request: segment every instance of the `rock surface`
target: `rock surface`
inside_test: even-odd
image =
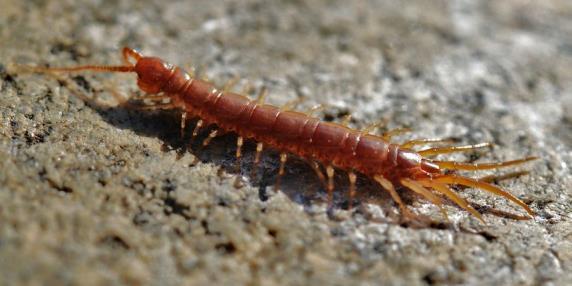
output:
[[[256,284],[266,285],[375,284],[477,284],[572,284],[572,170],[572,3],[567,0],[535,1],[512,0],[502,1],[293,1],[133,1],[32,1],[0,0],[0,285],[80,284],[91,285],[149,284],[153,285]],[[143,112],[102,106],[114,104],[109,92],[134,93],[134,79],[128,75],[81,74],[54,76],[24,74],[13,70],[11,64],[65,65],[120,62],[120,50],[123,45],[139,48],[146,54],[159,56],[182,66],[193,66],[219,84],[240,75],[239,89],[249,82],[257,89],[266,85],[271,91],[269,102],[279,105],[304,97],[300,110],[323,102],[329,106],[320,116],[337,121],[350,112],[353,116],[351,126],[359,128],[382,118],[389,118],[389,127],[413,126],[415,137],[459,137],[462,143],[495,142],[494,151],[450,156],[459,160],[494,161],[537,155],[541,159],[522,167],[531,174],[498,183],[526,202],[538,213],[534,220],[519,221],[500,211],[522,215],[522,211],[503,199],[473,190],[462,191],[464,196],[482,207],[487,226],[453,205],[447,206],[453,227],[441,223],[419,228],[399,225],[395,205],[366,179],[360,181],[360,207],[349,213],[343,190],[346,178],[340,173],[335,212],[327,215],[325,193],[310,169],[298,160],[290,160],[280,192],[273,190],[278,155],[269,151],[256,175],[251,175],[254,145],[247,144],[242,165],[244,187],[235,189],[234,135],[217,137],[207,148],[191,152],[179,135],[177,112]],[[404,194],[413,211],[442,222],[438,208],[410,194]],[[87,104],[75,95],[98,96],[99,104]]]

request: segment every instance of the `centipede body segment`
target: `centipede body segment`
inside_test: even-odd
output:
[[[506,198],[522,208],[532,217],[533,210],[521,200],[508,192],[486,181],[469,178],[455,172],[459,170],[474,171],[495,169],[518,165],[535,159],[535,157],[503,162],[478,164],[448,161],[438,161],[430,158],[436,155],[467,151],[490,146],[486,143],[472,145],[435,147],[414,152],[413,147],[435,143],[443,143],[447,140],[425,139],[413,140],[400,144],[390,143],[391,137],[408,130],[400,129],[387,132],[380,136],[369,134],[376,125],[372,125],[362,130],[351,129],[344,124],[325,122],[312,116],[310,112],[300,112],[265,104],[266,89],[262,89],[257,100],[252,100],[240,94],[229,91],[232,84],[218,90],[213,84],[188,74],[178,67],[171,65],[156,57],[145,57],[133,49],[123,48],[124,64],[119,66],[100,66],[92,65],[58,68],[32,68],[37,72],[74,72],[85,71],[108,72],[127,72],[136,74],[138,87],[148,95],[144,97],[158,103],[150,109],[178,109],[182,111],[181,130],[185,129],[186,121],[191,118],[199,118],[192,134],[193,139],[201,128],[211,125],[217,126],[202,143],[206,145],[221,132],[233,132],[238,135],[236,157],[240,160],[244,139],[257,141],[254,163],[258,165],[263,149],[270,148],[280,151],[280,163],[277,187],[289,156],[297,156],[308,161],[327,190],[331,204],[335,172],[344,171],[348,173],[350,205],[356,191],[356,177],[358,173],[372,179],[393,198],[406,218],[412,215],[400,197],[397,189],[407,189],[417,194],[439,207],[446,219],[447,214],[442,204],[445,198],[467,211],[482,221],[481,215],[451,187],[456,185],[479,189]],[[170,99],[169,103],[159,103],[164,99]]]

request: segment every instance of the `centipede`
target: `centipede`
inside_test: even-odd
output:
[[[64,67],[28,67],[35,73],[70,73],[83,72],[132,73],[137,76],[137,86],[143,94],[135,100],[153,102],[144,109],[173,109],[181,112],[181,134],[185,129],[188,121],[194,119],[196,124],[192,132],[193,139],[204,127],[215,126],[202,143],[205,147],[214,138],[222,133],[236,133],[236,159],[240,161],[245,140],[250,140],[257,144],[253,162],[255,169],[260,162],[262,151],[273,148],[279,155],[277,185],[285,171],[285,165],[289,157],[294,156],[308,163],[327,191],[329,205],[331,206],[335,187],[334,178],[337,171],[347,174],[348,186],[347,195],[351,204],[357,191],[356,184],[358,175],[366,177],[376,184],[380,191],[386,191],[397,206],[403,219],[414,219],[415,215],[399,194],[409,190],[437,207],[448,222],[448,214],[443,204],[448,201],[485,223],[482,214],[466,199],[460,195],[459,188],[474,188],[501,197],[515,204],[526,212],[526,218],[534,218],[534,212],[524,201],[486,179],[477,179],[460,174],[466,171],[494,170],[523,164],[538,158],[533,156],[515,160],[483,163],[436,160],[437,155],[471,151],[491,146],[491,142],[467,145],[441,145],[448,140],[431,138],[410,140],[403,143],[392,143],[392,137],[407,130],[401,129],[390,130],[379,136],[372,132],[376,123],[361,129],[351,129],[347,124],[324,121],[308,112],[301,112],[264,103],[268,89],[261,88],[256,100],[232,91],[228,87],[218,88],[213,84],[157,57],[144,56],[137,50],[125,46],[122,51],[123,65],[80,65]],[[415,150],[424,145],[425,149]]]

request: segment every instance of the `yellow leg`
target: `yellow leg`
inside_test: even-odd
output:
[[[413,131],[409,128],[397,128],[385,132],[382,134],[382,138],[386,141],[392,140],[391,139],[392,137],[397,135],[407,133]]]
[[[183,112],[181,116],[180,133],[180,138],[182,138],[184,137],[184,133],[186,125],[187,116],[187,112]]]
[[[496,169],[506,167],[523,164],[523,163],[537,159],[537,157],[529,157],[521,159],[510,161],[490,163],[469,163],[449,161],[439,161],[431,160],[431,162],[439,166],[440,168],[454,170],[465,170],[469,171],[486,170]]]
[[[333,204],[333,200],[334,182],[334,175],[335,171],[332,165],[328,165],[326,168],[327,182],[328,201],[328,205],[330,208]]]
[[[430,191],[422,186],[422,185],[415,181],[410,179],[404,179],[400,181],[402,185],[415,192],[422,196],[434,204],[438,206],[443,216],[448,223],[449,221],[448,214],[441,204],[443,204],[442,200]]]
[[[260,90],[257,97],[256,102],[259,104],[264,104],[265,101],[268,94],[268,91],[266,87],[264,85]]]
[[[324,188],[327,188],[327,183],[326,178],[322,172],[322,171],[319,164],[315,161],[309,161],[309,163],[312,168],[318,177],[321,183]]]
[[[303,113],[307,114],[309,116],[313,116],[314,113],[322,110],[325,109],[325,105],[321,104],[317,104],[308,110]]]
[[[404,218],[409,219],[414,217],[414,215],[408,210],[406,206],[401,199],[399,195],[396,191],[392,183],[384,177],[381,175],[376,175],[375,177],[374,175],[374,180],[378,182],[383,188],[384,190],[388,191],[392,198],[398,205]]]
[[[531,208],[522,201],[510,193],[501,189],[501,188],[485,182],[482,182],[472,179],[455,175],[447,175],[433,179],[435,181],[447,184],[456,184],[479,189],[484,190],[489,192],[503,197],[509,200],[522,207],[530,216],[535,215]]]
[[[236,85],[239,80],[239,78],[238,76],[234,76],[234,77],[225,83],[222,89],[223,92],[228,92],[232,90]]]
[[[280,164],[278,173],[278,177],[277,177],[275,186],[275,190],[278,190],[280,187],[281,181],[281,177],[284,175],[285,171],[285,165],[287,161],[287,153],[280,153]]]
[[[348,126],[351,121],[352,117],[352,115],[350,114],[348,114],[344,116],[341,121],[340,124],[344,126]]]
[[[349,188],[349,196],[348,209],[351,210],[352,210],[353,205],[353,201],[355,194],[356,185],[357,177],[356,173],[354,171],[350,171],[348,172]]]
[[[218,136],[219,131],[220,130],[216,129],[210,132],[208,137],[203,141],[202,146],[205,147],[210,143],[212,139],[213,139]]]
[[[302,97],[290,101],[283,105],[281,108],[282,111],[286,111],[294,109],[301,103],[305,100],[307,99]]]
[[[484,224],[486,224],[480,213],[467,203],[466,200],[461,197],[454,191],[445,184],[428,179],[424,179],[417,182],[428,188],[430,188],[444,195],[459,206],[464,209],[470,213],[478,219]]]
[[[386,125],[387,123],[387,119],[383,119],[376,122],[372,123],[368,125],[364,128],[361,131],[362,134],[368,134],[375,131],[375,129]]]
[[[452,138],[429,138],[425,139],[416,139],[408,141],[400,145],[400,147],[405,148],[410,148],[418,145],[422,145],[436,143],[444,143],[442,142],[450,143],[454,143],[456,140]]]
[[[254,161],[253,168],[251,172],[251,176],[254,178],[256,177],[256,173],[263,149],[263,143],[259,142],[258,141],[256,148],[255,156]]]
[[[479,144],[459,146],[451,146],[439,147],[431,148],[419,151],[417,153],[424,157],[427,156],[432,156],[440,154],[445,154],[457,152],[461,152],[470,151],[481,148],[491,147],[493,145],[490,143],[481,143]]]

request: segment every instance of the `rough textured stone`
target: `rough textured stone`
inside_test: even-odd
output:
[[[568,284],[572,283],[571,167],[572,163],[572,6],[568,0],[536,1],[509,0],[505,1],[226,1],[28,1],[0,0],[0,285],[30,284],[148,284],[161,285],[196,284],[334,284]],[[281,104],[299,97],[307,98],[300,109],[324,102],[330,106],[322,117],[335,121],[352,112],[354,128],[382,118],[390,118],[390,127],[413,126],[416,137],[460,137],[463,143],[495,142],[494,152],[450,156],[455,159],[489,161],[536,155],[541,159],[524,167],[532,174],[499,183],[530,204],[537,214],[535,220],[521,221],[494,214],[483,206],[488,225],[483,225],[462,210],[448,205],[453,227],[408,228],[395,223],[398,213],[388,197],[365,180],[361,184],[361,208],[352,213],[346,211],[343,191],[336,194],[337,211],[330,218],[325,212],[325,195],[311,169],[292,159],[280,193],[272,189],[277,164],[276,154],[269,151],[257,176],[250,176],[254,145],[248,144],[242,163],[246,186],[235,189],[234,135],[222,136],[202,151],[190,152],[179,137],[178,114],[166,112],[148,113],[87,105],[73,94],[99,95],[101,100],[110,103],[109,89],[128,94],[136,89],[130,75],[83,74],[56,78],[44,75],[20,74],[8,67],[10,63],[65,65],[84,63],[120,63],[119,49],[125,44],[184,66],[195,66],[221,85],[237,74],[257,88],[265,84],[271,90],[270,103]],[[468,189],[462,194],[479,205],[519,214],[523,212],[503,199]],[[415,196],[405,194],[412,210],[441,221],[438,209]]]

